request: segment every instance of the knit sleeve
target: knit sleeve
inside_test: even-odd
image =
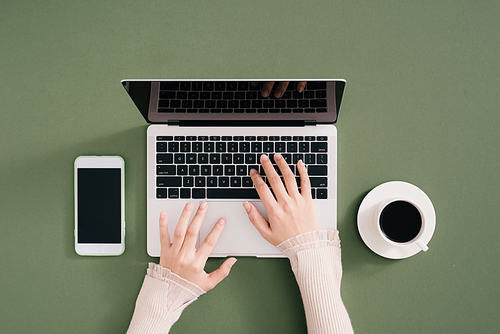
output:
[[[196,285],[182,278],[169,270],[154,263],[150,263],[143,284],[136,302],[134,313],[127,333],[168,333],[173,324],[178,320],[184,308],[196,300],[204,291]]]
[[[302,296],[309,334],[326,333],[353,333],[351,322],[340,295],[340,286],[342,274],[340,241],[337,230],[320,230],[302,234],[287,240],[276,247],[289,258]]]

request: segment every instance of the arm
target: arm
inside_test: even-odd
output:
[[[342,272],[340,253],[340,241],[338,237],[338,231],[319,231],[312,201],[310,184],[306,169],[302,161],[298,162],[297,167],[301,181],[301,193],[299,191],[293,174],[280,154],[275,154],[274,158],[283,176],[283,183],[266,155],[261,156],[261,162],[273,191],[274,196],[259,174],[255,170],[251,170],[251,177],[268,214],[269,221],[265,220],[254,205],[250,203],[244,204],[250,220],[264,238],[283,252],[290,260],[293,271],[297,280],[303,301],[309,333],[352,333],[351,323],[340,296],[340,283]]]
[[[220,219],[197,251],[195,247],[197,236],[206,212],[207,203],[202,202],[188,227],[189,219],[194,207],[192,203],[188,203],[184,209],[175,230],[173,239],[171,244],[168,231],[167,216],[163,211],[160,215],[160,236],[161,244],[160,265],[151,263],[139,294],[133,316],[127,333],[167,333],[180,316],[184,308],[196,300],[198,296],[213,288],[228,275],[230,269],[237,259],[229,258],[223,263],[220,268],[209,274],[204,271],[204,266],[224,227],[225,221]]]

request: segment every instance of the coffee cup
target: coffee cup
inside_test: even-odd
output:
[[[414,244],[418,245],[424,252],[428,250],[427,245],[423,242],[420,239],[426,226],[426,220],[421,207],[414,202],[406,198],[393,198],[381,202],[375,211],[375,221],[377,225],[377,229],[381,236],[389,243],[395,246],[400,247],[408,246]]]

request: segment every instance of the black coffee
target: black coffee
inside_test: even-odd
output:
[[[422,226],[422,220],[419,210],[413,205],[405,201],[394,201],[387,205],[382,211],[379,222],[382,231],[391,241],[402,243],[412,241],[419,233]]]

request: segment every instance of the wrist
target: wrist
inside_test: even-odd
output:
[[[297,266],[298,258],[298,253],[305,250],[327,247],[333,247],[340,248],[339,230],[330,229],[332,230],[317,230],[304,233],[288,239],[282,242],[275,247],[290,259],[291,265],[294,272]]]

